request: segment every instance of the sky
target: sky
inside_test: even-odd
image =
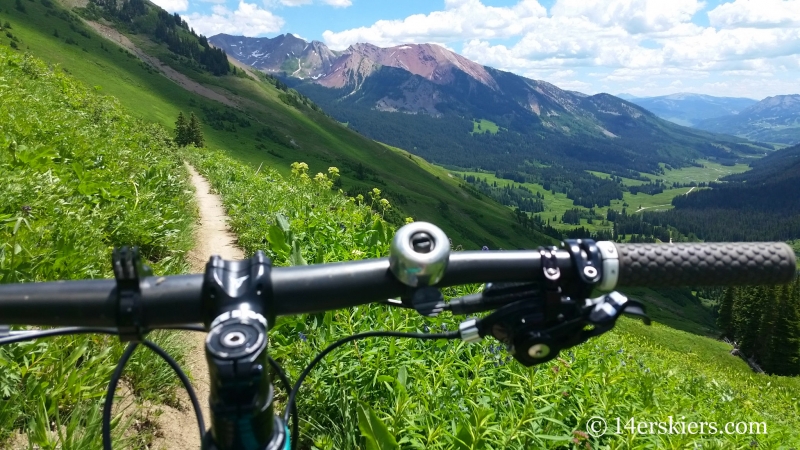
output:
[[[380,0],[153,0],[159,6],[182,15],[197,32],[210,36],[220,33],[258,37],[292,33],[307,40],[320,40],[336,51],[358,42],[367,42],[384,47],[410,43],[437,43],[481,64],[589,94],[604,92],[615,94],[626,93],[638,96],[655,96],[681,92],[760,99],[775,95],[800,93],[800,0]]]

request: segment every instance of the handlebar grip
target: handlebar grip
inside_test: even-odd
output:
[[[797,273],[796,258],[793,249],[785,243],[765,242],[748,242],[744,243],[688,243],[666,244],[615,244],[618,252],[619,270],[618,286],[712,286],[735,285],[776,284],[790,282]]]

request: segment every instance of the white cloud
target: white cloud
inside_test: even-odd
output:
[[[267,7],[278,7],[282,6],[295,7],[303,6],[312,4],[315,0],[263,0],[264,5]],[[337,8],[344,8],[352,6],[352,0],[318,0],[322,3]]]
[[[284,19],[256,5],[240,0],[237,9],[233,11],[224,6],[218,5],[213,7],[210,15],[195,13],[190,14],[184,18],[195,30],[207,36],[223,33],[248,36],[257,36],[280,31],[285,23]]]
[[[323,2],[327,4],[336,8],[343,8],[348,7],[352,5],[352,1],[350,0],[323,0]]]
[[[279,3],[285,6],[293,7],[306,5],[312,3],[312,0],[279,0]]]
[[[167,11],[172,13],[186,11],[188,7],[188,0],[153,0],[153,3]]]
[[[704,3],[696,0],[618,0],[596,1],[574,0],[558,0],[551,9],[551,16],[556,17],[582,17],[593,23],[606,27],[615,26],[621,27],[631,34],[662,32],[666,31],[691,20],[692,16],[703,8]]]
[[[380,46],[392,46],[410,42],[436,42],[449,43],[465,39],[476,38],[490,39],[515,36],[523,32],[537,18],[546,16],[546,10],[535,0],[522,0],[512,7],[496,7],[486,6],[479,0],[445,0],[445,10],[432,12],[426,15],[422,14],[412,15],[402,20],[381,20],[368,27],[361,27],[338,32],[328,30],[323,33],[324,42],[333,49],[340,50],[358,42],[368,42]]]
[[[703,0],[557,0],[548,12],[536,0],[520,0],[508,7],[489,7],[480,0],[445,0],[443,9],[424,14],[415,14],[399,20],[381,20],[367,26],[339,31],[325,31],[322,38],[332,49],[341,50],[357,42],[367,42],[384,47],[408,43],[439,43],[455,48],[466,57],[479,63],[538,79],[550,81],[561,87],[596,92],[600,90],[639,94],[672,92],[676,89],[698,92],[708,88],[710,94],[758,97],[800,91],[800,85],[791,83],[800,77],[800,0],[723,0],[722,4],[709,8]],[[707,14],[710,25],[702,26],[696,23]],[[299,2],[324,0],[280,0]]]
[[[746,27],[765,28],[791,26],[800,26],[800,0],[735,0],[734,2],[721,4],[707,13],[712,26],[719,28],[731,28]]]

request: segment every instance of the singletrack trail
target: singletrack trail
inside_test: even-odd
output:
[[[186,166],[196,191],[196,198],[199,210],[199,222],[195,231],[195,247],[188,255],[192,273],[202,273],[205,269],[205,265],[211,255],[216,254],[226,259],[244,259],[244,252],[235,245],[236,239],[227,226],[227,218],[219,196],[211,192],[211,185],[193,167],[187,164]],[[181,450],[201,448],[194,411],[187,394],[182,391],[180,397],[183,408],[179,409],[162,406],[163,414],[157,419],[161,435],[153,444],[154,449]],[[208,406],[209,386],[208,368],[204,351],[205,333],[185,332],[186,341],[190,347],[187,357],[187,367],[193,376],[193,385],[203,410],[206,427],[210,426],[210,415]]]

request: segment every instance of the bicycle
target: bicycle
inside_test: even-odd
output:
[[[203,450],[265,450],[296,449],[298,438],[296,398],[303,382],[315,365],[337,347],[358,339],[381,336],[429,339],[460,339],[469,343],[491,336],[504,343],[507,351],[520,363],[528,367],[550,361],[563,350],[611,330],[622,313],[635,316],[650,324],[643,305],[613,290],[619,286],[681,286],[789,283],[796,274],[796,256],[786,243],[619,244],[582,239],[563,241],[562,248],[541,246],[538,250],[450,252],[449,240],[441,229],[426,222],[415,222],[398,229],[392,241],[389,258],[289,267],[274,267],[261,250],[247,260],[227,261],[212,255],[203,274],[157,277],[141,260],[136,249],[123,247],[112,252],[114,280],[88,280],[0,285],[0,322],[8,324],[61,327],[47,330],[13,331],[7,326],[0,328],[0,345],[51,336],[80,333],[117,334],[122,342],[129,342],[109,382],[103,410],[103,447],[111,450],[110,426],[113,397],[124,367],[139,343],[161,356],[179,376],[194,406]],[[339,339],[317,355],[292,385],[281,368],[267,353],[267,332],[278,316],[312,313],[374,303],[413,309],[426,317],[449,311],[456,316],[490,312],[486,317],[463,320],[457,331],[438,333],[367,332]],[[210,372],[211,427],[207,431],[198,400],[186,375],[168,354],[143,336],[155,329],[177,329],[207,332],[205,352]],[[273,414],[274,391],[267,365],[271,366],[289,394],[283,415]],[[445,301],[439,288],[486,282],[482,292]],[[595,288],[608,293],[590,299]]]

